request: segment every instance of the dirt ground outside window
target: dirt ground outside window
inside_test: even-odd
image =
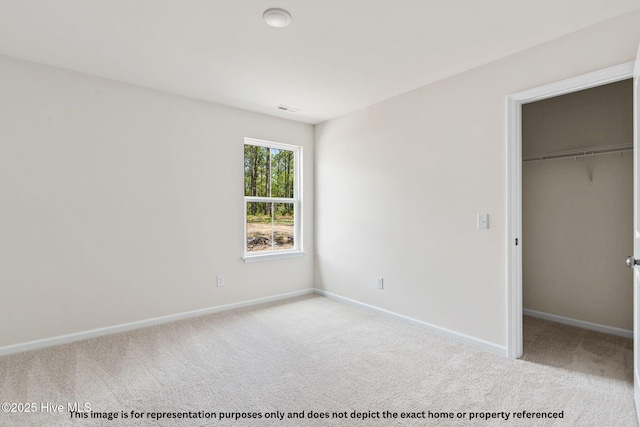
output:
[[[253,252],[271,250],[282,250],[293,249],[294,245],[294,227],[292,222],[276,222],[272,223],[256,222],[247,222],[247,252]]]

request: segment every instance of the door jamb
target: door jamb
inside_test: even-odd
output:
[[[508,128],[507,143],[507,248],[508,259],[507,278],[507,357],[512,358],[520,358],[523,353],[522,312],[522,170],[522,105],[528,103],[554,97],[619,81],[633,77],[634,62],[633,61],[513,94],[507,97]]]

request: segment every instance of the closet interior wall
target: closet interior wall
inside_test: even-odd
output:
[[[625,258],[633,252],[633,153],[627,149],[603,154],[560,158],[523,162],[522,174],[523,182],[523,309],[628,330],[633,330],[633,272],[625,266]],[[595,149],[599,147],[631,145],[633,137],[633,89],[631,79],[524,105],[522,112],[523,160],[549,153]]]

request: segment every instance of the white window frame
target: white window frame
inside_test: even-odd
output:
[[[244,196],[243,201],[244,254],[243,258],[245,262],[250,262],[297,257],[303,256],[302,215],[302,147],[293,145],[257,139],[251,138],[244,138],[244,145],[250,145],[292,151],[294,154],[294,186],[292,198],[263,197]],[[280,250],[268,250],[256,252],[247,252],[247,202],[283,203],[292,203],[294,206],[294,246],[292,249]],[[243,173],[243,185],[244,183],[244,171]],[[244,153],[243,155],[243,166],[244,164]]]

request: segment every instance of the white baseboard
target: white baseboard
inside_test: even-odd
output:
[[[255,299],[224,305],[159,317],[123,324],[49,338],[12,345],[0,347],[0,356],[69,343],[110,334],[128,331],[194,317],[281,300],[314,293],[354,306],[390,316],[425,328],[437,334],[453,338],[466,343],[506,357],[506,347],[502,346],[441,327],[387,310],[334,294],[323,290],[310,288],[304,290]],[[561,321],[554,319],[560,316],[546,315],[555,317],[548,320]],[[527,309],[524,313],[537,317],[543,317],[527,313]],[[609,328],[601,325],[596,325],[605,328]],[[619,329],[619,331],[630,332]]]
[[[0,347],[0,356],[68,343],[115,333],[123,332],[146,327],[205,315],[245,307],[281,300],[314,293],[314,289],[310,288],[304,290],[255,299],[197,310],[159,317],[123,324],[54,337],[27,342],[8,346]]]
[[[633,339],[633,331],[623,329],[589,322],[569,318],[528,309],[523,309],[523,314],[529,316],[578,327],[623,337]]]
[[[319,289],[314,289],[314,293],[354,306],[372,311],[378,313],[387,315],[425,328],[432,332],[442,336],[450,337],[463,342],[492,352],[507,357],[507,348],[502,346],[457,332],[415,319],[371,305],[367,304]]]

